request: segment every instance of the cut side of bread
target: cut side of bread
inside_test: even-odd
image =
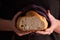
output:
[[[48,27],[48,23],[45,17],[41,15],[40,15],[35,11],[30,11],[26,12],[26,15],[22,17],[20,17],[22,16],[18,17],[16,25],[17,29],[19,29],[21,31],[32,31],[43,30],[47,28]]]

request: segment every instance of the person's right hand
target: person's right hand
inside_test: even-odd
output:
[[[12,24],[13,27],[12,28],[15,33],[19,36],[23,36],[28,34],[32,32],[23,32],[19,30],[14,26]]]
[[[14,27],[14,32],[19,36],[23,36],[28,34],[32,32],[22,32],[18,30],[15,28]]]
[[[11,23],[13,31],[19,36],[22,36],[30,33],[32,32],[22,32],[18,30],[15,26],[15,21],[18,15],[21,15],[19,14],[23,11],[18,11],[20,12],[17,12],[16,16],[15,14],[11,22],[13,23]]]

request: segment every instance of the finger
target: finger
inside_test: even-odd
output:
[[[53,33],[53,29],[49,28],[44,31],[48,32],[49,34]]]
[[[51,14],[49,9],[48,11],[48,15],[51,21],[55,20],[55,17],[52,15]]]
[[[47,35],[45,34],[51,35],[49,34],[53,33],[54,28],[52,27],[50,28],[49,28],[44,31],[37,31],[36,33],[42,34]]]
[[[26,33],[18,33],[17,32],[18,36],[23,36],[28,34],[32,32],[28,32]]]
[[[51,10],[48,10],[48,14],[51,14],[50,11]]]
[[[50,35],[50,32],[44,31],[38,31],[35,33],[46,35]]]

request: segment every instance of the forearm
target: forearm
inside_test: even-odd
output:
[[[11,20],[8,20],[0,19],[0,31],[11,31],[12,29],[11,25],[12,27],[11,23],[12,25]]]
[[[57,26],[55,30],[54,29],[55,32],[60,34],[60,19],[57,24]]]

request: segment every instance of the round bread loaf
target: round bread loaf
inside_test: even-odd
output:
[[[41,15],[40,15],[35,11],[30,11],[26,12],[26,15],[21,17],[22,16],[18,17],[16,25],[17,29],[19,29],[21,31],[32,31],[43,30],[47,28],[48,27],[48,23],[45,17]]]

